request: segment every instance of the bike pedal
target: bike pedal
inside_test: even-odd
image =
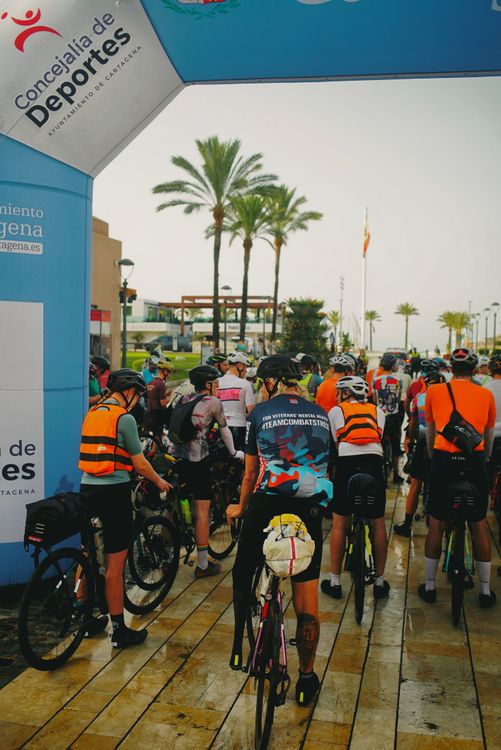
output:
[[[297,643],[296,638],[291,638],[288,640],[288,644],[295,647]]]

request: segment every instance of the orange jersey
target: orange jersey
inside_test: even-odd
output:
[[[365,378],[367,383],[369,387],[369,396],[371,396],[373,391],[372,384],[374,379],[380,375],[383,371],[381,367],[378,367],[368,371]]]
[[[344,373],[334,373],[333,376],[322,382],[317,389],[316,398],[316,403],[324,409],[328,413],[337,403],[337,393],[336,384],[339,379],[344,376]]]
[[[471,423],[479,433],[483,435],[486,428],[494,428],[496,417],[496,409],[493,395],[489,390],[466,380],[459,380],[453,379],[450,384],[453,392],[457,410],[464,419]],[[460,449],[448,441],[439,434],[449,421],[453,408],[451,399],[446,384],[436,384],[429,387],[426,393],[425,408],[425,418],[427,423],[435,423],[437,432],[434,444],[435,449],[452,453],[460,453]],[[474,450],[478,452],[484,449],[484,440]]]

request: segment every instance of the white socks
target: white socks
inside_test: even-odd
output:
[[[425,566],[426,582],[425,586],[427,591],[435,590],[436,586],[436,574],[438,567],[439,563],[439,559],[429,558],[425,556],[424,558]]]
[[[486,595],[490,595],[490,584],[491,562],[487,562],[481,561],[476,560],[476,564],[479,578],[480,586],[480,593]]]
[[[375,579],[375,585],[379,587],[382,587],[384,583],[384,575],[380,575],[382,576],[376,576]]]
[[[341,585],[341,577],[342,576],[331,573],[330,576],[330,584],[332,587]]]
[[[206,570],[208,566],[208,546],[197,546],[197,563],[198,567],[202,570]]]

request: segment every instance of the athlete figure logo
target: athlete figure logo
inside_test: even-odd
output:
[[[58,36],[62,36],[58,31],[51,27],[38,24],[41,19],[41,10],[38,8],[36,13],[31,10],[26,11],[24,18],[17,18],[10,16],[13,23],[24,28],[17,36],[14,41],[15,46],[20,52],[24,52],[24,47],[26,40],[34,34],[41,32],[47,32]],[[0,16],[0,20],[4,20],[9,17],[7,12],[3,12]]]

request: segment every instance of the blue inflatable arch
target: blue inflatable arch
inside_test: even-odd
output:
[[[501,0],[263,0],[45,0],[41,8],[27,0],[0,0],[0,353],[0,585],[25,581],[31,566],[22,546],[25,503],[78,485],[77,457],[80,426],[87,402],[87,382],[92,178],[188,84],[215,82],[347,80],[354,79],[481,75],[499,75],[501,68]]]

